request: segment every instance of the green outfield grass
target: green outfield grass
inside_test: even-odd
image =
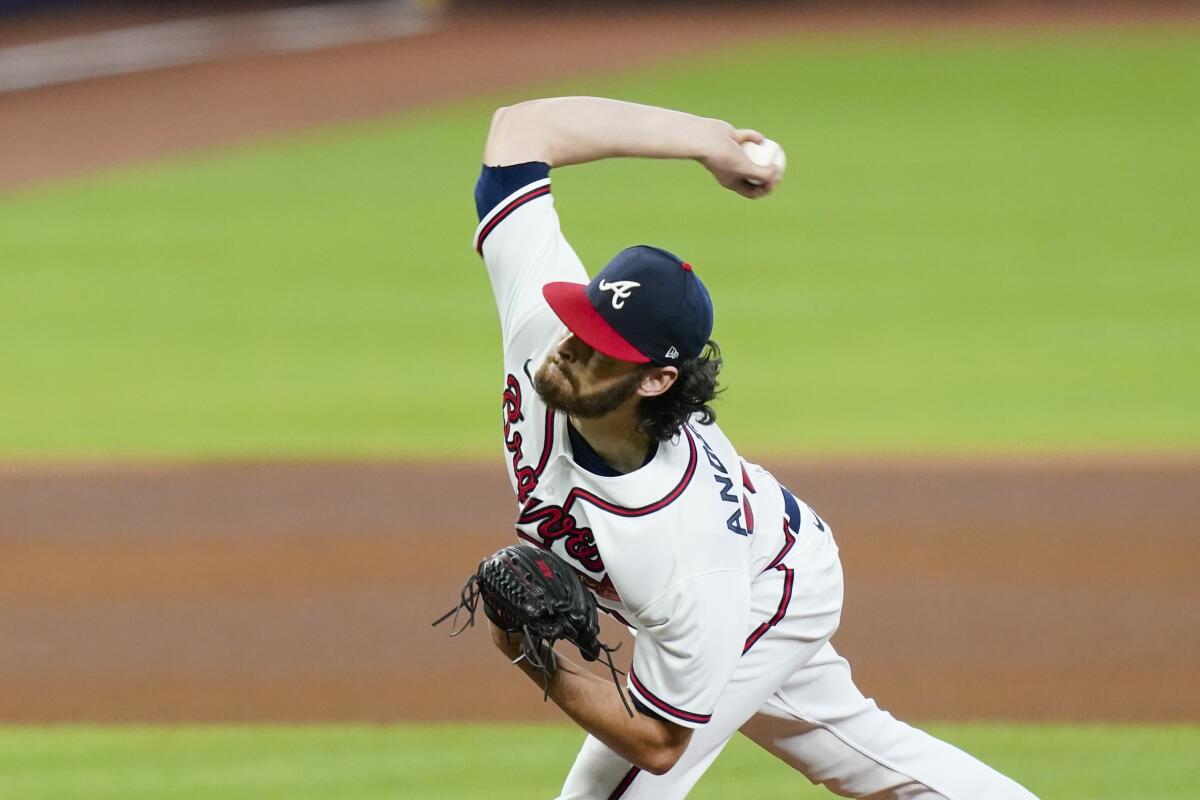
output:
[[[576,729],[564,726],[439,725],[386,727],[308,727],[0,728],[0,796],[25,800],[198,799],[373,800],[377,798],[526,800],[554,796],[582,738]],[[929,729],[1011,775],[1046,800],[1191,800],[1200,786],[1200,769],[1194,756],[1200,749],[1200,727],[988,725],[933,725]],[[695,800],[753,797],[757,800],[791,800],[833,798],[738,736],[690,796]]]
[[[753,204],[719,190],[699,167],[687,163],[612,162],[556,172],[556,193],[568,236],[592,269],[627,243],[659,242],[693,261],[716,295],[717,329],[728,363],[721,420],[745,453],[1192,449],[1200,445],[1200,172],[1200,31],[1190,30],[815,37],[766,43],[644,71],[546,86],[523,93],[597,93],[683,108],[760,128],[788,147],[792,170],[777,197]],[[491,107],[521,98],[505,95],[367,125],[351,126],[0,197],[0,457],[141,456],[456,456],[494,453],[500,389],[497,329],[485,275],[469,244],[475,223],[471,191]]]

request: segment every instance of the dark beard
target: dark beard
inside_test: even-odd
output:
[[[642,377],[641,370],[636,370],[619,383],[605,389],[587,395],[579,394],[575,380],[560,371],[560,374],[569,387],[559,382],[551,380],[549,376],[549,362],[545,362],[538,370],[533,381],[535,390],[544,402],[552,409],[582,419],[601,417],[615,410],[627,401],[636,391]]]

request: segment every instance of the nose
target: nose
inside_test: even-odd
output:
[[[560,342],[557,348],[557,353],[561,359],[571,362],[579,360],[582,351],[581,348],[586,346],[575,334],[568,332]]]

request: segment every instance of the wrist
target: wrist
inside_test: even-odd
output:
[[[507,632],[493,623],[489,622],[491,637],[493,643],[510,661],[521,655],[522,651],[522,640],[520,635]]]
[[[706,167],[722,154],[727,147],[729,141],[733,136],[735,129],[730,123],[714,118],[699,118],[702,124],[695,138],[697,150],[692,157]]]

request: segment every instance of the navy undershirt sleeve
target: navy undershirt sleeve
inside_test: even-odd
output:
[[[475,200],[478,216],[481,220],[504,199],[526,185],[548,177],[550,170],[549,165],[543,162],[527,162],[520,164],[505,166],[483,166],[475,188]]]

